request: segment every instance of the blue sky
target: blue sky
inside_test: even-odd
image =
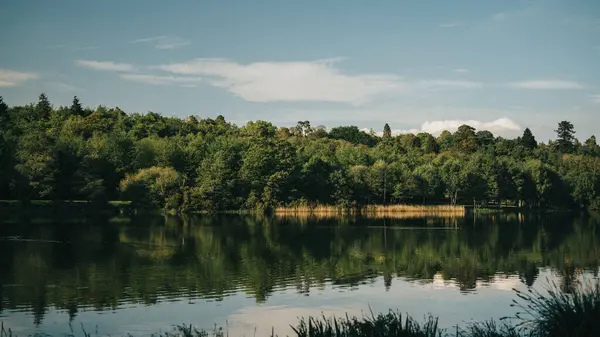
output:
[[[0,6],[0,94],[9,105],[33,102],[43,90],[55,105],[69,104],[74,94],[87,106],[118,106],[128,112],[156,111],[166,115],[186,116],[192,114],[211,117],[221,114],[238,125],[257,118],[291,126],[298,120],[310,120],[313,125],[352,125],[380,130],[386,121],[396,132],[426,130],[434,133],[446,128],[452,129],[464,122],[507,136],[520,134],[527,125],[542,141],[551,138],[558,121],[568,119],[574,123],[579,138],[584,139],[597,132],[600,119],[600,0],[422,1],[205,1],[113,0],[93,1],[75,0],[41,1],[4,0]]]

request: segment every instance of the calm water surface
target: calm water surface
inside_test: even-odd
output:
[[[510,303],[515,297],[512,288],[543,287],[551,280],[568,291],[579,277],[597,277],[600,263],[600,218],[596,215],[549,214],[543,215],[519,215],[514,213],[452,219],[427,218],[411,219],[324,219],[235,216],[103,218],[83,219],[68,217],[15,221],[0,224],[0,321],[21,335],[39,332],[61,334],[70,332],[69,323],[77,330],[83,324],[89,331],[117,335],[167,331],[175,324],[188,323],[205,328],[227,324],[230,335],[263,335],[269,334],[273,326],[281,336],[290,333],[289,325],[297,323],[298,317],[312,315],[359,315],[370,310],[379,312],[394,308],[420,318],[429,312],[439,317],[444,328],[469,321],[503,317],[513,313]]]

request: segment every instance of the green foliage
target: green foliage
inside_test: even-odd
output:
[[[562,121],[558,124],[558,128],[554,131],[557,133],[557,139],[556,144],[559,151],[563,153],[570,153],[574,150],[575,133],[573,124],[568,121]]]
[[[356,126],[336,126],[328,132],[323,126],[313,127],[309,121],[299,121],[296,126],[278,128],[267,121],[252,121],[241,127],[228,123],[222,115],[214,119],[191,116],[184,119],[163,116],[153,112],[127,114],[118,108],[97,107],[93,109],[84,108],[75,96],[70,107],[53,108],[46,94],[41,94],[36,104],[9,107],[0,101],[0,169],[0,195],[3,199],[36,200],[85,200],[102,201],[129,198],[137,205],[145,204],[146,196],[129,193],[125,197],[119,187],[124,178],[153,167],[170,167],[180,175],[181,211],[217,211],[247,209],[266,210],[299,203],[332,204],[349,207],[378,203],[442,203],[483,205],[504,204],[526,207],[554,207],[597,208],[600,195],[600,147],[592,136],[582,144],[575,139],[573,125],[565,120],[559,124],[557,141],[539,145],[528,128],[518,139],[495,138],[491,132],[462,124],[454,134],[444,130],[437,139],[428,133],[392,135],[390,126],[385,123],[383,137],[362,131]],[[154,206],[172,208],[164,204],[150,203]]]
[[[376,139],[371,135],[360,130],[355,126],[339,126],[331,129],[328,135],[330,139],[337,139],[344,140],[351,143],[356,145],[361,144],[369,146],[375,145]],[[391,137],[391,130],[390,135]]]
[[[383,139],[390,139],[392,135],[391,129],[389,125],[389,124],[386,123],[384,126],[383,131],[383,136],[382,134]]]
[[[167,209],[178,209],[180,205],[182,178],[173,168],[167,167],[153,167],[139,170],[136,174],[128,175],[121,181],[120,186],[123,197],[128,200],[135,200],[137,207],[148,208],[153,208],[164,207]]]
[[[526,128],[521,138],[520,139],[520,143],[526,148],[531,150],[537,147],[537,142],[534,136],[529,128]]]

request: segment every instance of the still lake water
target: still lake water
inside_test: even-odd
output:
[[[542,288],[551,280],[567,290],[579,276],[597,278],[600,262],[600,219],[598,215],[549,214],[527,215],[503,213],[495,215],[459,218],[371,219],[358,218],[324,219],[235,216],[97,218],[85,220],[66,217],[28,221],[23,220],[0,224],[0,321],[22,336],[38,332],[61,334],[70,332],[69,323],[78,331],[82,323],[90,331],[119,336],[128,333],[139,335],[168,330],[175,324],[192,323],[197,327],[210,329],[216,324],[227,327],[232,336],[270,334],[272,326],[279,335],[286,335],[301,316],[361,315],[370,311],[383,312],[393,309],[420,318],[429,313],[439,316],[442,327],[451,327],[468,321],[502,317],[514,313],[509,303],[516,297],[512,289]]]

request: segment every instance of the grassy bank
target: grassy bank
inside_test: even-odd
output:
[[[546,337],[583,337],[600,336],[600,282],[596,281],[575,287],[570,293],[562,292],[556,284],[552,283],[544,294],[532,289],[525,292],[515,290],[517,297],[512,306],[521,310],[514,316],[503,318],[498,321],[490,320],[483,322],[466,323],[464,327],[457,326],[451,329],[440,329],[438,318],[431,316],[426,317],[421,321],[395,311],[360,317],[314,317],[300,318],[299,322],[292,327],[294,335],[301,337],[448,337],[511,337],[515,336]],[[210,331],[195,328],[193,325],[180,325],[174,327],[172,331],[148,334],[152,336],[177,337],[229,337],[229,330],[216,327]],[[8,337],[17,336],[3,325],[0,329],[0,337]],[[80,335],[87,337],[93,336],[82,325]],[[71,326],[71,333],[67,336],[76,336],[77,332]],[[256,332],[249,331],[248,335],[256,336]],[[271,337],[277,336],[276,331],[271,331]],[[97,327],[94,336],[99,336]],[[49,336],[44,333],[36,336]]]

